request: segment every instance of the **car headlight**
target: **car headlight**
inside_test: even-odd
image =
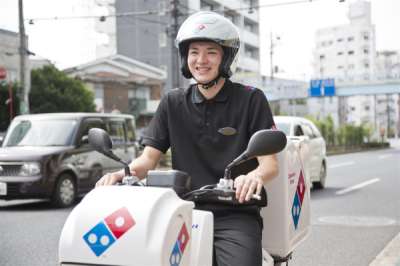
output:
[[[37,162],[25,162],[22,166],[19,173],[20,176],[31,176],[40,174],[40,164]]]

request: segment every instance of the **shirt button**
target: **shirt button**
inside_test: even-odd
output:
[[[205,125],[208,126],[211,124],[208,122],[206,122]]]

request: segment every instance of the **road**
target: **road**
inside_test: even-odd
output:
[[[400,199],[399,195],[400,179],[400,146],[399,148],[334,156],[329,157],[327,188],[323,190],[316,190],[311,192],[312,227],[310,236],[304,243],[295,250],[290,265],[327,266],[351,265],[358,266],[368,265],[400,230]],[[0,266],[52,266],[57,265],[58,241],[61,229],[71,209],[54,209],[46,202],[25,201],[9,202],[0,201]]]
[[[348,265],[369,265],[390,240],[400,232],[400,199],[399,195],[400,179],[400,148],[333,156],[328,158],[328,171],[327,188],[322,191],[311,191],[311,214],[312,228],[310,236],[294,253],[291,265],[339,266]]]

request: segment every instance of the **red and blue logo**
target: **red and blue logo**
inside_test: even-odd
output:
[[[296,191],[292,207],[292,215],[294,223],[295,229],[297,229],[298,224],[300,216],[302,205],[305,193],[305,182],[302,170],[301,169],[300,173]]]
[[[122,207],[108,216],[102,221],[96,225],[83,236],[84,240],[97,257],[102,254],[114,243],[124,234],[135,225],[135,221],[131,215],[126,207]]]
[[[179,266],[180,263],[185,249],[189,241],[189,234],[186,227],[185,222],[182,226],[177,238],[170,256],[170,265],[173,266]]]

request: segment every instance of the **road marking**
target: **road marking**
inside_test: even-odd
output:
[[[330,168],[335,168],[339,167],[352,165],[356,163],[354,161],[350,161],[350,162],[339,163],[330,165],[327,166]]]
[[[375,178],[361,183],[347,188],[345,189],[340,190],[335,193],[337,195],[342,195],[349,192],[359,189],[372,184],[380,181],[380,179],[379,178]]]
[[[387,226],[391,226],[396,225],[396,220],[388,217],[368,216],[325,216],[323,217],[319,217],[316,222],[312,223],[319,225],[327,225],[350,226],[360,227],[361,226],[370,227]]]
[[[382,155],[378,156],[378,159],[383,159],[387,158],[392,157],[392,154],[384,154],[386,155]]]

